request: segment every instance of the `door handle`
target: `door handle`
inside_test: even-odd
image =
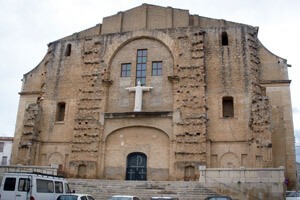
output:
[[[21,195],[19,194],[17,195],[15,196],[17,197],[21,197]]]

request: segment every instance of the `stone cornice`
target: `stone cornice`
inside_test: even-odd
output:
[[[39,95],[42,93],[39,91],[30,91],[26,92],[27,91],[23,92],[19,92],[19,95]]]

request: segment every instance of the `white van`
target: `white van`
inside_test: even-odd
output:
[[[70,190],[67,181],[63,178],[55,176],[46,175],[33,173],[4,173],[1,185],[0,194],[0,200],[56,200],[58,196],[62,194],[66,194],[70,193]]]

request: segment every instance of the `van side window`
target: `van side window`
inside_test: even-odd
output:
[[[13,191],[15,190],[16,178],[6,178],[4,185],[4,191]]]
[[[61,182],[55,181],[55,193],[63,193],[63,183]]]
[[[29,191],[30,187],[30,179],[26,178],[20,178],[19,181],[18,187],[18,191],[22,191],[26,192]]]
[[[42,193],[52,193],[54,192],[54,188],[53,181],[38,179],[36,181],[37,192]]]
[[[66,182],[65,184],[65,193],[68,193],[66,194],[71,193],[69,186]]]

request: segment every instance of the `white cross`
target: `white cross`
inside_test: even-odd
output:
[[[141,86],[140,80],[139,82],[138,80],[138,85],[135,87],[125,88],[131,92],[135,92],[135,103],[134,112],[141,112],[142,110],[142,101],[143,91],[151,91],[149,90],[153,88],[154,87],[149,87]]]

